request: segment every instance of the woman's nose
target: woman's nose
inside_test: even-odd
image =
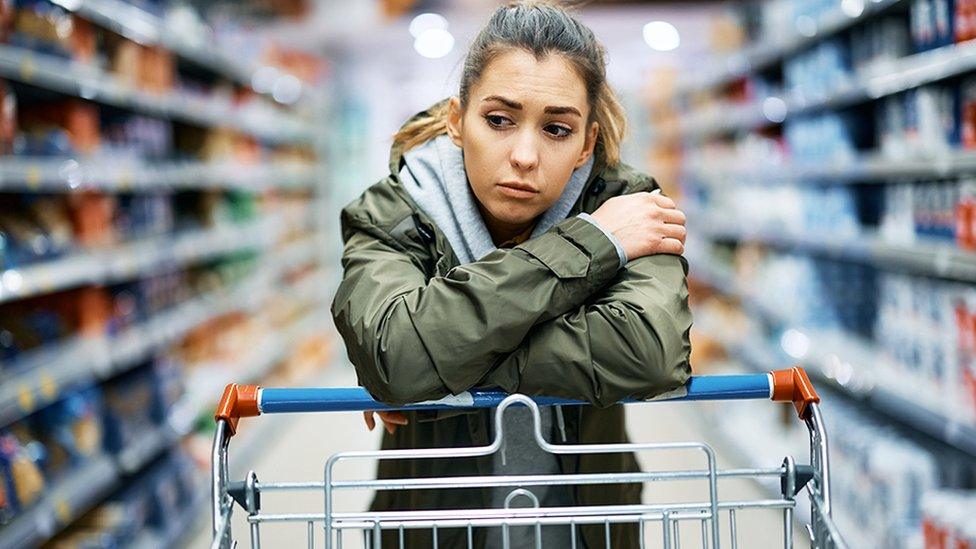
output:
[[[511,163],[514,167],[523,171],[529,171],[535,168],[538,163],[538,148],[534,137],[531,132],[521,131],[516,137],[510,156]]]

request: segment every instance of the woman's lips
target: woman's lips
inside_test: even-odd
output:
[[[539,191],[527,185],[516,183],[499,183],[498,188],[501,193],[512,198],[526,199],[531,198],[539,194]]]

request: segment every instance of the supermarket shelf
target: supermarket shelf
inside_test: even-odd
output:
[[[127,1],[121,0],[53,0],[58,4],[86,19],[141,44],[159,45],[204,68],[242,84],[259,93],[270,92],[253,86],[257,68],[243,63],[236,58],[214,47],[213,31],[208,27],[198,27],[198,33],[190,33],[185,29],[170,29],[163,18]],[[307,97],[312,93],[303,85],[303,95]]]
[[[63,257],[0,272],[0,303],[16,300],[87,284],[104,284],[156,271],[164,266],[188,264],[243,250],[267,247],[279,232],[280,219],[268,216],[249,223],[186,231],[176,235],[161,235],[107,248],[79,251]]]
[[[323,331],[328,325],[327,315],[318,304],[312,304],[312,310],[283,330],[272,333],[241,363],[204,365],[197,368],[186,384],[188,390],[181,403],[174,407],[171,423],[175,431],[182,434],[188,434],[200,413],[215,404],[227,383],[256,383],[269,374],[277,364],[286,358],[296,347],[297,343],[317,332]]]
[[[116,456],[101,455],[59,483],[28,511],[0,530],[0,549],[16,548],[39,545],[54,536],[58,531],[105,498],[120,485],[122,479],[140,471],[191,431],[193,421],[184,421],[180,416],[186,413],[195,418],[218,397],[216,392],[209,401],[195,396],[188,396],[175,406],[168,422],[152,431],[145,433]],[[293,349],[295,341],[319,328],[324,316],[313,311],[285,331],[285,335],[274,338],[273,343],[257,349],[245,364],[243,381],[254,381],[264,376]],[[174,546],[181,531],[175,531],[171,537],[166,539],[163,546]],[[189,512],[183,517],[188,528],[196,519],[198,514]],[[158,537],[142,536],[138,543],[158,542]],[[160,547],[158,543],[143,546]],[[201,507],[189,506],[198,512]]]
[[[779,164],[760,161],[749,162],[737,161],[731,156],[724,160],[711,158],[706,162],[686,162],[683,167],[686,174],[715,181],[729,181],[746,180],[750,181],[799,183],[806,182],[873,182],[884,183],[896,178],[939,178],[976,173],[976,151],[948,151],[943,154],[922,155],[912,158],[889,158],[876,153],[863,155],[851,161],[821,162],[787,162]]]
[[[733,341],[725,341],[726,346],[747,365],[761,371],[782,368],[784,360],[799,361],[818,382],[827,384],[839,393],[863,404],[882,415],[970,456],[976,457],[976,427],[962,424],[945,413],[925,405],[906,395],[898,394],[881,385],[884,376],[876,365],[884,353],[869,342],[853,335],[810,330],[800,326],[793,326],[772,307],[726,284],[716,288],[740,299],[749,311],[783,329],[792,329],[805,334],[810,341],[815,341],[806,355],[800,358],[790,357],[776,344],[751,341],[746,345]],[[714,266],[709,261],[694,257],[691,261],[693,273],[706,283],[727,280],[728,270]]]
[[[0,385],[0,426],[13,422],[57,400],[65,389],[106,378],[128,370],[156,350],[178,339],[203,322],[235,310],[252,309],[259,306],[268,298],[279,276],[304,259],[295,252],[295,246],[306,244],[302,241],[288,248],[266,262],[266,267],[232,288],[196,298],[158,314],[143,324],[135,326],[116,336],[92,338],[77,337],[64,343],[44,348],[31,354],[11,369],[24,372],[6,380]]]
[[[914,244],[887,244],[878,234],[866,234],[854,237],[825,234],[796,234],[788,231],[738,227],[734,225],[714,222],[695,222],[691,230],[712,240],[751,241],[786,250],[807,252],[847,260],[871,264],[881,268],[894,269],[924,276],[936,277],[967,282],[976,282],[976,253],[962,250],[950,243],[920,239]],[[700,220],[709,216],[707,212],[698,212],[693,216]]]
[[[113,75],[94,66],[79,63],[17,47],[2,45],[0,49],[0,76],[94,101],[208,127],[231,127],[268,141],[277,142],[310,142],[314,135],[311,126],[289,114],[274,109],[249,107],[235,107],[230,98],[209,98],[178,91],[156,94],[136,89],[122,82]]]
[[[154,531],[144,531],[129,545],[127,549],[175,549],[186,546],[182,542],[188,535],[194,533],[198,524],[205,518],[209,519],[208,508],[210,503],[209,492],[207,488],[208,477],[202,477],[194,484],[199,489],[200,495],[187,505],[176,522],[177,526],[164,534]]]
[[[94,459],[59,482],[26,512],[19,516],[6,526],[0,529],[0,549],[14,549],[37,546],[53,536],[65,525],[79,516],[105,497],[114,489],[119,478],[119,471],[111,456],[105,455]]]
[[[976,71],[976,42],[950,45],[905,57],[896,61],[866,68],[858,72],[848,84],[828,94],[808,96],[796,93],[788,94],[781,98],[785,103],[785,113],[774,121],[763,114],[762,101],[748,104],[719,104],[701,111],[685,113],[686,123],[675,133],[663,133],[662,137],[669,140],[678,137],[687,140],[696,140],[712,135],[754,129],[777,123],[783,120],[817,111],[829,109],[836,110],[897,93],[920,86]]]
[[[823,15],[818,21],[811,18],[798,19],[789,39],[780,41],[764,41],[749,46],[742,51],[728,56],[717,62],[714,69],[704,71],[678,84],[678,95],[683,96],[703,91],[710,88],[730,83],[750,73],[770,67],[797,52],[859,23],[903,2],[905,0],[866,0],[862,2],[846,2],[849,12],[839,7]]]
[[[0,191],[53,192],[87,190],[99,190],[117,192],[152,191],[164,191],[172,189],[234,189],[258,192],[271,189],[308,189],[313,187],[323,172],[321,166],[314,164],[290,163],[267,163],[244,166],[232,163],[192,162],[144,162],[136,159],[32,157],[0,156]]]
[[[103,500],[119,486],[123,478],[142,469],[177,441],[172,430],[164,426],[145,434],[131,446],[116,456],[106,454],[95,458],[59,482],[25,513],[19,516],[6,526],[0,529],[0,549],[8,549],[37,546],[51,538],[66,526]]]
[[[913,88],[964,74],[976,70],[976,43],[963,43],[950,45],[905,57],[896,61],[871,66],[859,72],[849,86],[835,91],[827,96],[814,96],[808,97],[794,94],[786,99],[788,116],[794,116],[818,110],[829,109],[837,109],[904,91]]]

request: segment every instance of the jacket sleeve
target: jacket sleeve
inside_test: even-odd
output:
[[[482,384],[500,387],[507,391],[535,395],[540,394],[585,400],[599,406],[609,406],[626,397],[649,398],[682,385],[690,374],[690,331],[692,319],[687,300],[687,264],[684,258],[672,255],[653,255],[630,261],[612,285],[595,295],[590,301],[559,317],[534,326],[521,346],[504,359]]]
[[[612,280],[620,269],[615,247],[597,227],[581,219],[569,218],[544,234],[512,249],[497,249],[479,261],[454,268],[444,276],[427,279],[421,267],[414,262],[398,241],[367,221],[344,215],[343,277],[332,304],[333,317],[361,383],[376,399],[395,405],[460,393],[478,384],[497,362],[517,349],[534,325],[551,320],[578,307]]]

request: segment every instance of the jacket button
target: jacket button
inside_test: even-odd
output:
[[[594,183],[591,189],[591,194],[598,195],[602,193],[606,188],[606,184],[604,180],[598,178]]]

